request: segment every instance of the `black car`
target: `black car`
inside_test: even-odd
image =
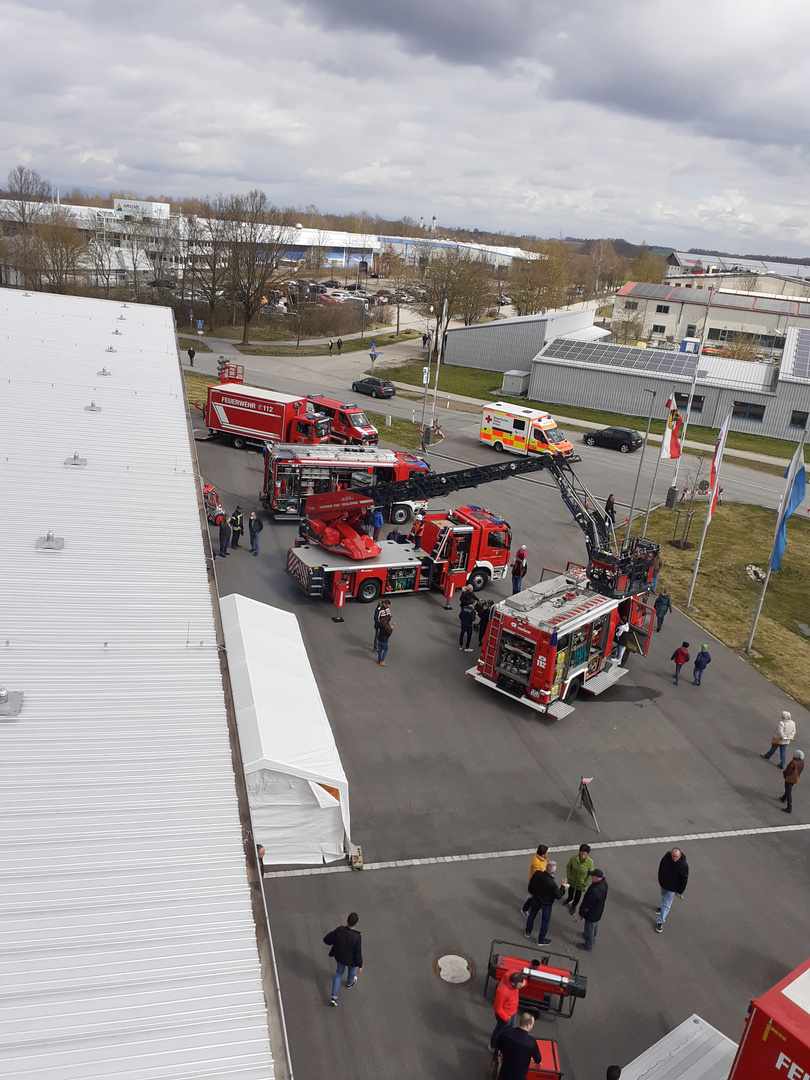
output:
[[[352,391],[368,394],[373,398],[389,398],[395,395],[396,391],[392,382],[374,377],[366,377],[352,384]]]
[[[321,281],[321,285],[328,288],[332,288],[337,289],[341,287],[341,283],[334,279],[330,279],[322,282]]]
[[[589,446],[598,445],[613,449],[618,449],[624,454],[642,447],[643,440],[639,433],[632,429],[610,427],[600,430],[586,433],[582,440]]]

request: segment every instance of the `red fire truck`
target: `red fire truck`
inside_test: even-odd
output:
[[[628,672],[612,654],[617,627],[627,621],[630,628],[625,644],[633,651],[648,654],[653,611],[643,600],[646,595],[606,596],[596,590],[584,568],[569,567],[569,571],[508,597],[493,608],[481,656],[476,666],[467,671],[476,681],[558,720],[574,710],[571,704],[581,690],[597,696]]]
[[[262,505],[277,518],[297,519],[303,516],[306,500],[311,495],[350,489],[372,495],[377,485],[406,480],[416,474],[429,473],[429,466],[423,459],[410,453],[365,447],[329,446],[309,447],[286,444],[280,444],[268,448],[265,458],[264,480],[260,498]],[[388,506],[386,518],[402,525],[410,519],[417,508],[425,507],[425,499],[400,499]]]
[[[325,499],[316,495],[310,501],[322,516],[316,516],[308,502],[306,531],[316,544],[295,547],[288,550],[286,570],[310,597],[329,596],[339,609],[348,597],[363,603],[373,602],[382,594],[414,593],[437,588],[450,598],[457,589],[470,582],[476,590],[484,587],[488,581],[502,579],[508,570],[511,535],[508,524],[480,506],[465,506],[453,511],[428,511],[425,515],[420,548],[390,540],[381,540],[376,544],[356,525],[359,515],[374,501],[349,491],[336,492],[327,511]]]
[[[363,409],[355,404],[347,404],[321,394],[308,396],[312,409],[324,414],[331,420],[331,441],[335,443],[369,446],[378,444],[379,438],[378,431],[369,421]]]
[[[209,385],[204,416],[211,437],[228,437],[233,446],[240,449],[250,445],[263,446],[268,443],[302,443],[313,444],[328,443],[330,436],[330,420],[326,415],[313,412],[306,398],[282,394],[274,391],[231,383]]]

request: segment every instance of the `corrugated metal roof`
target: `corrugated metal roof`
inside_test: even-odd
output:
[[[799,263],[777,262],[733,256],[707,255],[698,255],[693,253],[673,252],[670,257],[676,259],[678,264],[684,267],[717,267],[726,272],[752,272],[777,276],[800,277],[810,277],[810,265]]]
[[[272,1077],[274,1073],[234,780],[219,659],[172,317],[164,308],[0,290],[0,481],[7,521],[0,538],[4,600],[0,612],[0,684],[25,695],[19,716],[0,719],[0,861],[0,1073],[14,1077],[121,1078]],[[36,541],[50,530],[65,542],[62,550],[37,550]],[[87,465],[65,465],[77,452]]]

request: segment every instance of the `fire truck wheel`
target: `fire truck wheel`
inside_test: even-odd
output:
[[[377,600],[381,591],[381,582],[377,579],[368,579],[360,586],[357,596],[357,601],[361,603],[371,603]]]
[[[492,444],[494,450],[500,453],[504,451],[504,448],[502,442],[495,442]]]
[[[485,569],[477,569],[472,572],[468,578],[468,584],[472,585],[474,591],[477,592],[484,588],[487,584],[489,580],[489,575]]]
[[[582,685],[581,679],[576,679],[572,680],[564,696],[564,701],[569,704],[576,700]]]
[[[398,525],[407,523],[411,517],[411,511],[410,507],[403,505],[399,505],[394,507],[391,513],[391,521]]]
[[[231,440],[234,448],[239,449],[244,449],[246,440],[243,437],[238,435],[234,435]]]

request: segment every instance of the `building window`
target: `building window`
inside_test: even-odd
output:
[[[663,324],[652,324],[652,333],[655,334],[664,335],[666,332],[666,326]]]
[[[624,308],[625,306],[625,310],[629,310],[633,311],[638,309],[638,301],[625,301]]]
[[[795,410],[792,413],[789,426],[798,428],[805,429],[808,421],[808,412]]]
[[[707,334],[708,340],[719,341],[726,341],[728,336],[728,332],[727,328],[714,328],[710,327]]]
[[[687,324],[685,337],[696,338],[696,324]]]
[[[688,289],[694,288],[693,287],[692,283],[687,283],[685,287]]]
[[[691,413],[702,413],[704,401],[704,396],[695,394],[692,400]],[[676,393],[675,396],[676,404],[679,410],[686,410],[689,398],[688,394]]]
[[[732,417],[739,419],[745,419],[760,422],[764,419],[765,406],[758,404],[741,401],[735,401],[733,405]]]
[[[656,306],[656,313],[661,314],[668,314],[670,309],[668,305],[660,304]]]

